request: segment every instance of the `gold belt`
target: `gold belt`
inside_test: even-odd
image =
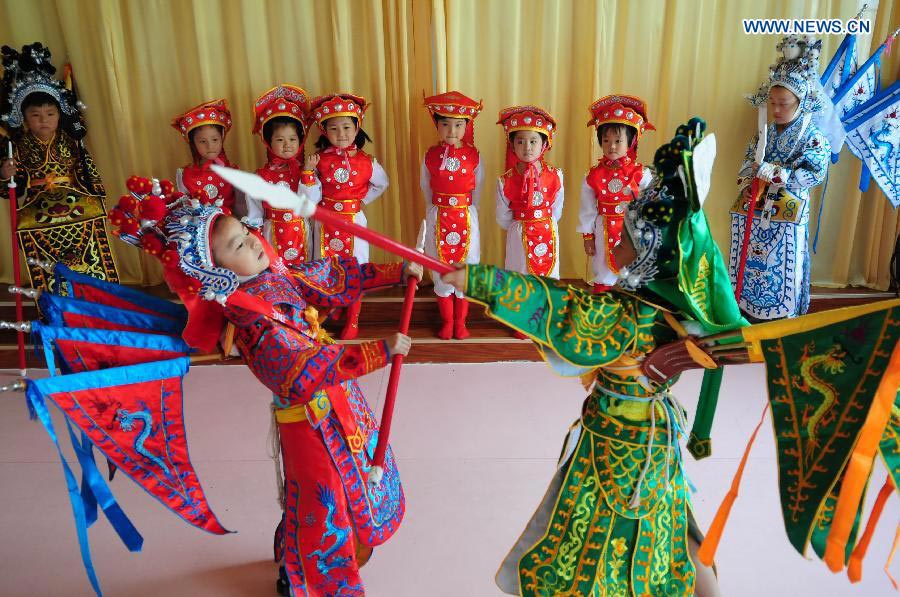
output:
[[[30,182],[30,186],[46,186],[51,188],[58,184],[67,183],[73,183],[73,178],[69,176],[59,176],[57,177],[46,177],[42,179],[32,180]]]
[[[309,411],[311,410],[315,421],[320,421],[331,411],[331,404],[325,391],[320,390],[316,392],[310,402],[301,404],[296,404],[286,408],[279,408],[275,409],[275,418],[277,422],[282,424],[303,422],[309,420]]]

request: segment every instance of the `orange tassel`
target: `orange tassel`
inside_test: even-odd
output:
[[[847,542],[873,465],[874,458],[880,439],[889,420],[892,407],[900,387],[900,342],[895,347],[875,394],[873,401],[856,441],[853,451],[849,456],[831,527],[826,542],[824,561],[831,571],[837,573],[844,568]]]
[[[900,586],[891,574],[890,569],[894,556],[900,543],[900,525],[898,525],[892,547],[885,565],[884,569],[895,590],[900,590]]]
[[[891,477],[888,475],[876,499],[871,512],[864,532],[857,545],[852,553],[849,561],[847,574],[851,582],[855,583],[860,581],[862,576],[862,561],[865,556],[876,527],[888,498],[893,491],[894,487]]]
[[[708,567],[712,566],[719,543],[732,507],[738,495],[738,491],[746,463],[753,444],[764,421],[769,406],[767,402],[759,421],[749,440],[729,490],[720,506],[697,554],[701,563]]]

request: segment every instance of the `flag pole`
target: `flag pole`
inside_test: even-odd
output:
[[[12,252],[12,262],[14,286],[21,287],[21,281],[19,248],[17,238],[17,200],[15,176],[15,171],[10,178],[8,184],[10,220]],[[19,370],[22,377],[26,377],[26,359],[25,352],[24,331],[19,330],[17,334],[18,356]],[[15,293],[15,308],[17,321],[23,321],[23,298],[21,293]],[[8,160],[14,160],[12,141],[8,141]]]

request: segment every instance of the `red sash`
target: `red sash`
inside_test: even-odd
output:
[[[556,266],[558,244],[552,218],[552,208],[561,185],[556,170],[545,166],[537,177],[536,189],[529,192],[527,197],[523,195],[523,177],[514,167],[504,175],[504,194],[510,201],[510,206],[514,219],[522,223],[522,241],[525,252],[528,273],[540,276],[549,276]]]
[[[611,251],[621,239],[626,204],[638,196],[640,181],[643,175],[643,166],[629,157],[614,161],[603,159],[589,171],[586,182],[594,192],[597,202],[598,214],[604,216],[604,230],[607,244],[604,249],[607,265],[616,274],[619,270]]]
[[[266,219],[270,221],[272,228],[271,243],[277,254],[286,261],[298,263],[307,261],[312,258],[307,243],[308,222],[303,218],[295,217],[291,210],[281,210],[270,207],[266,203],[264,207]],[[257,170],[257,174],[269,182],[287,187],[296,192],[299,186],[300,172],[300,167],[296,160],[286,160],[270,156],[270,161],[266,166]],[[271,167],[272,164],[287,163],[290,167],[277,170]]]
[[[321,226],[320,253],[323,258],[334,256],[349,257],[353,255],[354,243],[354,236],[345,231],[323,224]],[[319,205],[338,214],[352,222],[355,216],[361,209],[362,201],[357,199],[347,199],[343,200],[324,197]]]
[[[468,254],[472,230],[468,208],[472,205],[472,193],[476,186],[475,172],[481,158],[473,145],[464,145],[458,148],[441,143],[430,148],[425,155],[425,166],[429,174],[429,182],[432,192],[432,204],[437,207],[438,215],[436,221],[435,239],[437,257],[443,262],[451,265],[464,262]]]
[[[272,245],[278,255],[289,262],[305,262],[311,258],[307,245],[307,222],[304,218],[295,216],[292,210],[282,210],[271,208],[267,206],[265,210],[266,218],[271,221],[272,229]]]
[[[471,223],[468,209],[472,204],[471,194],[457,195],[439,194],[435,193],[432,197],[432,204],[438,208],[435,237],[437,246],[437,255],[442,262],[450,264],[463,263],[467,257],[470,244],[471,232]]]

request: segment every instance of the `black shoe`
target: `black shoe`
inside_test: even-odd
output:
[[[286,568],[282,565],[279,569],[279,577],[276,582],[276,590],[278,594],[282,597],[290,597],[290,584],[286,572]]]

